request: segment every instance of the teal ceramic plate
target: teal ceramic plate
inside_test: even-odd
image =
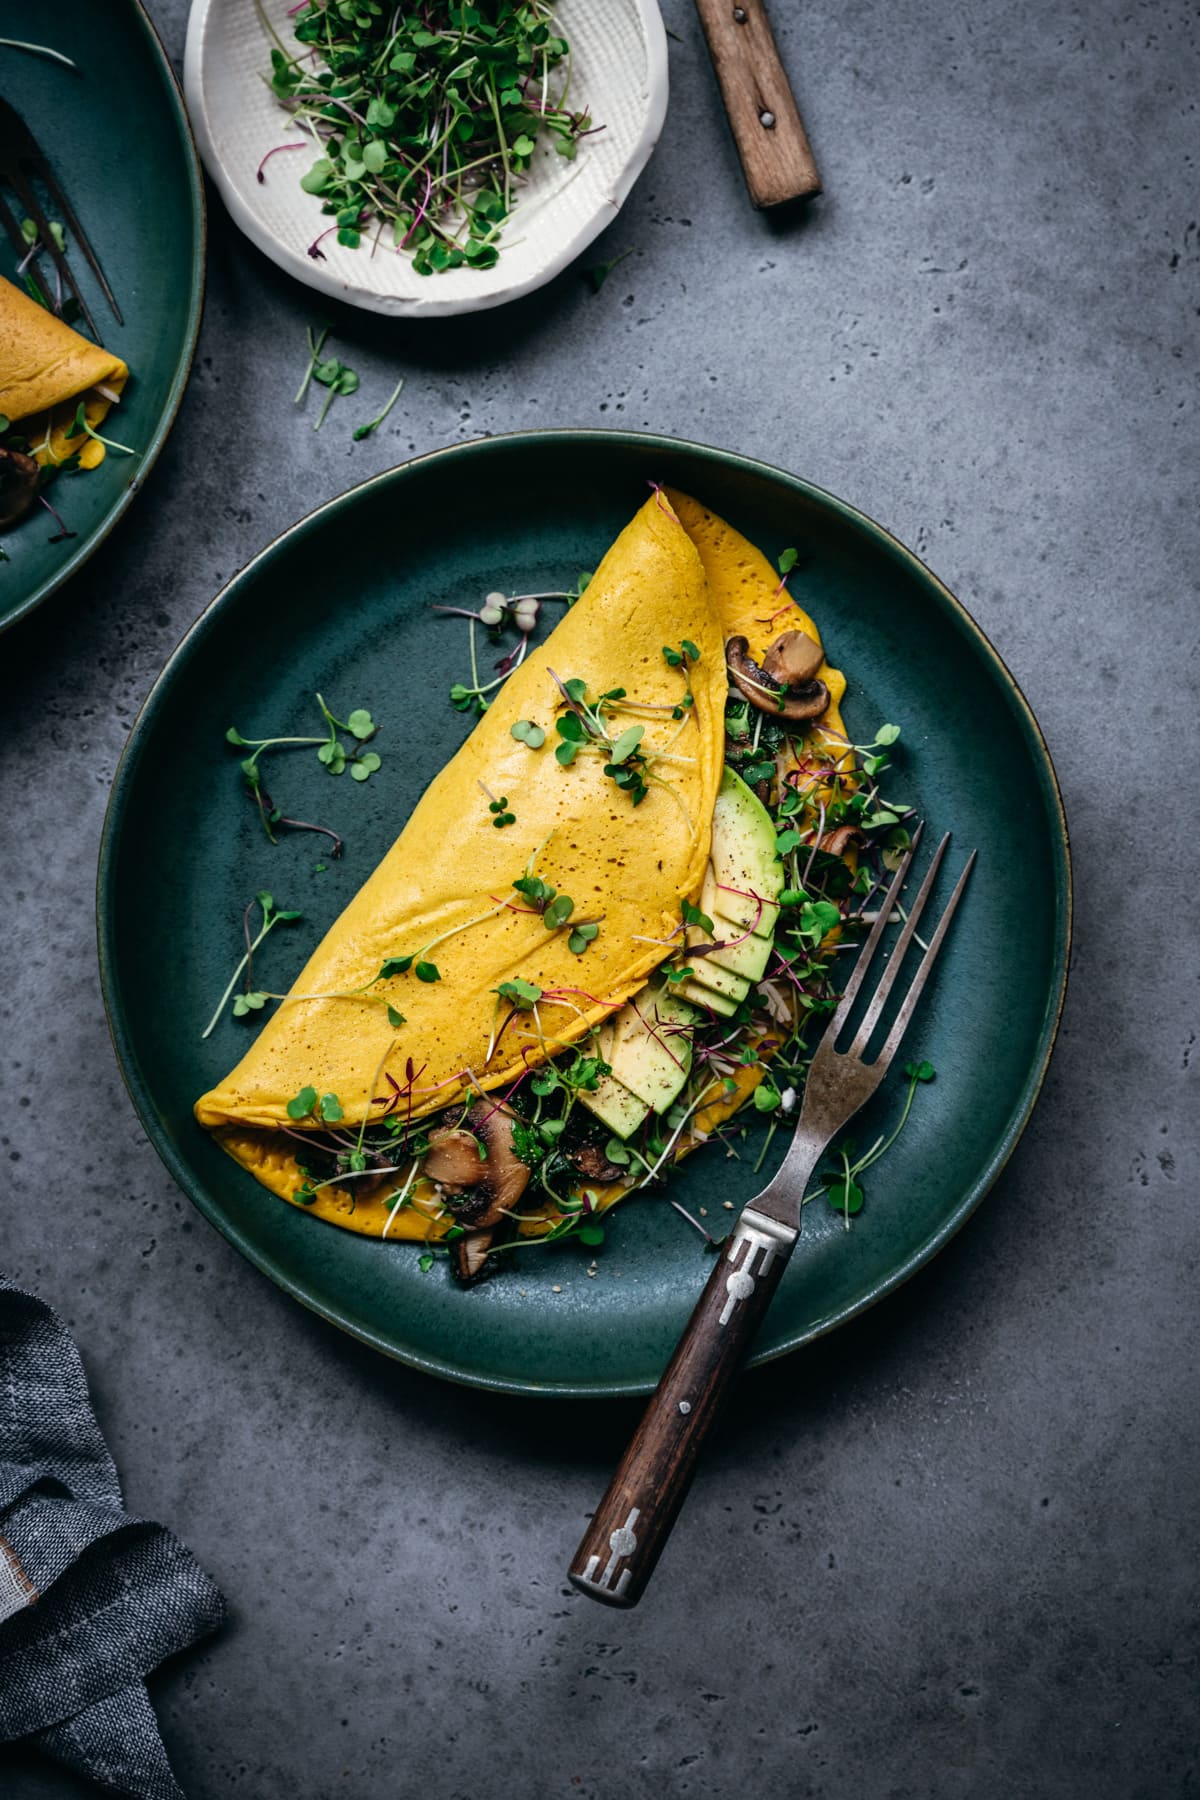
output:
[[[911,1052],[935,1063],[938,1078],[919,1092],[908,1128],[868,1181],[866,1204],[849,1231],[823,1200],[806,1209],[804,1234],[757,1349],[766,1358],[801,1344],[861,1311],[933,1256],[988,1190],[1023,1128],[1042,1080],[1063,999],[1070,921],[1068,842],[1053,768],[1036,724],[1005,666],[961,606],[916,558],[856,510],[789,475],[723,452],[651,436],[549,431],[446,449],[380,476],[317,511],[264,551],[211,604],[165,667],[133,731],[113,788],[99,870],[102,984],[119,1058],[141,1121],[172,1173],[202,1211],[260,1270],[325,1317],[392,1356],[468,1383],[530,1393],[609,1395],[652,1388],[710,1267],[699,1237],[660,1197],[614,1213],[594,1278],[578,1245],[521,1249],[513,1271],[473,1291],[455,1288],[442,1261],[422,1274],[415,1247],[356,1238],[268,1195],[193,1124],[191,1103],[235,1062],[252,1026],[227,1018],[205,1043],[199,1037],[239,953],[241,907],[263,886],[304,918],[269,940],[261,967],[283,986],[394,839],[417,797],[468,729],[445,695],[465,670],[465,625],[430,613],[430,602],[476,604],[485,592],[565,588],[597,559],[658,479],[695,493],[773,555],[794,544],[801,554],[792,588],[817,617],[834,661],[848,672],[847,723],[864,742],[884,720],[902,724],[896,781],[937,832],[954,829],[954,862],[976,845],[980,864],[910,1039]],[[346,837],[345,859],[318,874],[318,840],[295,834],[272,849],[261,831],[222,733],[234,722],[248,735],[309,732],[314,689],[338,707],[368,706],[381,725],[382,769],[363,787],[331,779],[309,753],[274,763],[270,787],[294,815],[334,824]],[[690,1159],[674,1191],[719,1231],[775,1164],[780,1142],[757,1178],[752,1137],[733,1161],[715,1147]],[[867,1142],[897,1118],[903,1083],[886,1081],[857,1135]]]
[[[61,0],[42,8],[0,0],[0,36],[49,45],[72,59],[78,70],[15,49],[0,47],[0,91],[19,111],[48,159],[98,256],[124,316],[118,326],[78,248],[68,242],[68,257],[105,345],[129,363],[133,377],[106,431],[139,452],[137,459],[111,453],[98,470],[58,479],[48,495],[76,536],[65,542],[48,542],[58,528],[41,506],[0,535],[8,560],[0,563],[0,631],[37,606],[83,564],[132,501],[165,441],[187,380],[199,327],[203,286],[204,212],[200,169],[178,86],[155,31],[137,0]],[[0,235],[0,273],[13,280],[19,259]]]

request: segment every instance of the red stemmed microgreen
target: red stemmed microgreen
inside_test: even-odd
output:
[[[324,736],[275,736],[260,740],[249,740],[233,725],[226,730],[225,739],[230,746],[252,752],[240,764],[250,797],[256,802],[267,836],[273,844],[276,840],[274,826],[322,832],[333,840],[332,855],[341,854],[342,840],[328,828],[284,817],[266,793],[259,765],[264,753],[287,749],[315,748],[318,759],[330,774],[338,777],[348,770],[354,781],[363,783],[382,766],[377,752],[363,748],[379,731],[369,712],[361,707],[350,712],[345,722],[334,716],[319,693],[314,697],[327,727]],[[343,743],[343,735],[351,740]]]
[[[282,152],[305,148],[311,148],[311,140],[307,138],[301,138],[278,145],[267,151],[259,163],[256,173],[256,179],[259,184],[265,184],[266,180],[265,171],[266,165],[273,157]]]
[[[43,493],[39,493],[38,498],[40,503],[52,516],[59,528],[58,532],[52,535],[47,541],[51,543],[57,543],[75,538],[78,534],[67,527],[61,516]]]
[[[789,547],[780,554],[777,565],[781,578],[773,596],[777,599],[785,590],[789,576],[797,564],[798,558],[797,548]]]

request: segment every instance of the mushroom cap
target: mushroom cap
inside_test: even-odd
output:
[[[628,1170],[610,1161],[601,1145],[593,1141],[585,1141],[577,1146],[569,1153],[571,1161],[579,1173],[589,1181],[606,1182],[617,1181],[628,1174]]]
[[[512,1146],[512,1112],[504,1107],[481,1101],[471,1108],[460,1127],[432,1132],[423,1172],[442,1187],[457,1221],[478,1230],[495,1225],[520,1200],[531,1174],[529,1166],[518,1158]],[[480,1143],[486,1148],[486,1157],[480,1158]]]
[[[862,835],[855,825],[843,824],[821,836],[818,846],[821,850],[838,857],[843,856],[850,845],[859,841]]]
[[[763,674],[782,687],[797,688],[806,686],[816,679],[824,661],[822,646],[806,632],[795,629],[783,633],[775,640],[764,655],[762,664]]]
[[[431,1134],[430,1145],[422,1171],[438,1184],[456,1187],[469,1187],[475,1184],[482,1161],[479,1151],[479,1143],[468,1130],[443,1128]]]
[[[5,528],[17,522],[31,507],[37,495],[40,468],[33,458],[22,452],[0,448],[0,528]]]
[[[782,686],[750,657],[747,637],[735,635],[726,642],[726,660],[731,681],[757,710],[771,717],[796,722],[815,720],[826,711],[830,702],[829,690],[823,682],[814,679],[796,691]]]

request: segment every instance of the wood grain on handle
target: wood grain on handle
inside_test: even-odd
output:
[[[818,194],[822,185],[805,129],[799,114],[762,0],[695,0],[753,203],[759,209]]]
[[[797,1232],[746,1208],[723,1247],[671,1361],[569,1568],[569,1579],[578,1589],[605,1603],[628,1608],[637,1602],[652,1572],[688,1490],[703,1442],[749,1349],[793,1249]]]

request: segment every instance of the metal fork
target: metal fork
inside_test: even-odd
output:
[[[845,989],[813,1056],[793,1141],[777,1174],[743,1209],[721,1252],[669,1365],[570,1566],[569,1579],[581,1591],[606,1604],[630,1608],[640,1599],[688,1490],[702,1446],[773,1297],[800,1232],[804,1191],[828,1143],[878,1088],[892,1062],[947,933],[975,861],[975,851],[969,856],[875,1061],[863,1060],[934,884],[949,841],[943,837],[865,1013],[846,1051],[836,1048],[898,900],[920,838],[919,830],[898,868]]]
[[[123,317],[109,283],[67,197],[24,121],[9,103],[0,98],[0,225],[45,292],[44,279],[38,258],[44,251],[50,258],[60,278],[78,304],[81,315],[93,337],[99,340],[98,330],[66,258],[56,244],[33,183],[40,180],[48,192],[64,226],[87,260],[118,324],[123,324]],[[3,191],[6,186],[39,230],[39,248],[32,255]]]

